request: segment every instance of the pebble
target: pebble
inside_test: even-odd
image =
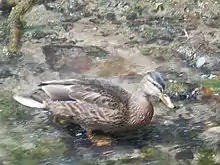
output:
[[[200,57],[197,59],[196,66],[198,68],[199,68],[203,66],[206,62],[206,58],[204,57]]]
[[[169,125],[173,125],[174,123],[174,122],[169,120],[165,120],[164,123],[164,125],[168,126]]]

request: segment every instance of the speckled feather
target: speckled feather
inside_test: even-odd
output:
[[[44,82],[40,84],[40,86],[53,85],[62,85],[71,86],[70,90],[68,94],[69,100],[76,100],[74,101],[55,101],[48,98],[46,102],[48,108],[53,110],[53,114],[67,119],[71,122],[81,125],[84,129],[89,130],[101,130],[107,132],[113,131],[125,126],[127,122],[128,117],[127,116],[128,102],[131,95],[127,91],[108,80],[102,79],[87,79],[82,79],[64,81],[56,82]]]
[[[143,125],[147,124],[151,121],[153,114],[153,107],[151,103],[142,91],[140,90],[134,94],[131,94],[122,88],[116,85],[109,80],[102,79],[88,78],[81,78],[79,79],[55,80],[43,82],[39,85],[39,89],[33,91],[30,97],[33,99],[46,105],[45,109],[46,108],[50,110],[53,114],[55,116],[63,118],[71,122],[79,125],[86,130],[100,130],[106,132],[121,132],[136,128]]]

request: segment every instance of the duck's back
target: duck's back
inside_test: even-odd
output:
[[[54,116],[60,117],[79,125],[86,129],[97,130],[101,130],[107,132],[111,132],[117,129],[117,128],[124,127],[126,122],[127,117],[128,103],[130,97],[129,93],[120,87],[116,85],[111,83],[111,81],[100,79],[86,79],[80,80],[71,79],[67,80],[58,80],[50,81],[41,83],[39,88],[31,93],[30,97],[25,102],[25,99],[18,96],[14,99],[26,106],[34,107],[34,104],[30,104],[26,103],[30,100],[30,98],[41,104],[47,109],[51,110]],[[40,106],[41,109],[43,106]]]

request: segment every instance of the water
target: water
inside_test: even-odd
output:
[[[43,5],[37,5],[26,16],[24,20],[37,27],[43,24],[42,32],[25,32],[21,42],[22,58],[7,60],[1,57],[0,67],[0,164],[9,165],[77,165],[100,164],[113,165],[124,164],[175,165],[186,164],[213,165],[218,161],[219,119],[219,101],[214,98],[198,98],[199,80],[206,78],[218,69],[218,56],[213,55],[217,50],[210,46],[204,45],[196,50],[201,40],[199,37],[206,36],[208,41],[213,41],[218,38],[213,34],[216,30],[194,22],[189,25],[181,20],[174,18],[161,18],[150,15],[150,19],[141,18],[127,24],[123,17],[118,16],[118,12],[123,15],[118,4],[116,14],[120,19],[121,25],[114,23],[107,22],[96,24],[98,18],[92,21],[81,13],[82,19],[75,23],[62,21],[66,17],[57,12],[46,10]],[[34,89],[41,81],[54,79],[73,78],[80,75],[95,76],[102,76],[113,80],[130,92],[134,91],[143,75],[150,70],[157,70],[161,72],[166,81],[168,93],[178,108],[171,110],[155,98],[151,98],[155,111],[152,123],[147,126],[120,136],[111,136],[113,144],[107,147],[97,147],[90,142],[82,129],[72,125],[54,124],[49,112],[39,109],[31,109],[20,105],[12,99],[12,94],[21,91],[28,91]],[[204,65],[194,68],[196,61],[189,59],[188,55],[196,56],[198,54],[203,57],[211,52],[214,58],[208,58]],[[169,4],[174,14],[182,11]],[[3,49],[6,39],[2,36],[0,47]],[[45,45],[51,48],[48,52],[40,48]],[[189,33],[188,39],[182,33],[183,29]],[[122,3],[123,9],[127,11],[128,5]],[[141,12],[140,5],[133,9]],[[143,16],[149,16],[144,9]],[[41,12],[45,17],[37,17]],[[63,44],[62,49],[55,45]],[[208,38],[212,33],[215,38]],[[87,48],[92,45],[93,51]],[[41,37],[41,33],[47,36]],[[76,47],[71,43],[77,43]],[[212,85],[216,86],[213,80]],[[95,56],[96,52],[100,56]],[[57,23],[52,24],[53,20]]]
[[[23,165],[28,164],[36,164],[43,165],[48,163],[56,165],[61,164],[65,165],[90,162],[97,163],[97,159],[101,163],[105,163],[109,161],[121,164],[126,163],[130,164],[134,163],[146,164],[146,163],[158,165],[162,162],[169,164],[178,164],[179,159],[184,161],[194,159],[194,153],[197,149],[205,147],[204,141],[199,137],[206,129],[215,126],[216,117],[214,112],[205,112],[217,106],[214,102],[209,105],[202,102],[190,100],[181,100],[175,103],[181,107],[175,110],[170,110],[161,103],[154,99],[153,100],[155,107],[155,115],[152,123],[144,128],[119,136],[112,136],[113,144],[108,147],[95,147],[87,138],[84,131],[76,126],[70,125],[65,129],[63,125],[52,123],[49,112],[43,110],[26,108],[13,101],[10,93],[2,92],[0,101],[1,117],[1,137],[0,141],[1,153],[1,160],[3,164],[12,164],[14,163]],[[133,80],[120,81],[122,86],[127,87],[130,85],[136,86]],[[208,120],[210,123],[206,123]]]

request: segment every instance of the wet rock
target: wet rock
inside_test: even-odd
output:
[[[46,58],[46,62],[50,67],[52,69],[56,71],[64,72],[68,73],[69,72],[74,72],[81,73],[87,71],[93,66],[92,63],[92,59],[106,57],[108,52],[105,51],[100,48],[92,46],[82,47],[78,46],[66,45],[48,45],[42,47],[43,53],[44,53]]]
[[[95,58],[104,59],[108,57],[109,56],[109,52],[97,46],[86,46],[85,45],[84,50],[88,55],[89,56]]]
[[[44,72],[46,68],[45,64],[41,64],[30,62],[28,63],[26,63],[25,66],[26,67],[30,69],[33,73],[43,73]]]
[[[50,68],[56,71],[75,72],[82,72],[88,70],[91,66],[91,62],[90,60],[82,50],[80,47],[66,46],[54,45],[52,46],[43,46],[42,48],[44,53],[46,57],[46,61]]]
[[[106,37],[110,35],[111,34],[107,31],[103,30],[104,31],[100,31],[101,35],[104,37]]]
[[[53,0],[49,1],[45,0],[39,0],[37,1],[39,4],[43,4],[47,10],[54,10],[59,9],[57,8],[61,5],[53,2],[55,1]],[[62,12],[64,10],[62,9],[58,10]]]
[[[26,22],[26,26],[28,26],[32,27],[34,25],[36,27],[40,27],[51,24],[53,25],[60,22],[63,18],[62,14],[57,12],[48,11],[44,6],[45,5],[36,5],[32,7],[32,10],[31,10],[27,13],[24,15],[24,19]],[[51,27],[50,28],[51,30]]]
[[[63,13],[70,16],[70,15],[74,16],[76,15],[80,15],[80,13],[83,13],[83,9],[84,11],[86,5],[84,1],[78,0],[69,0],[71,1],[67,1],[55,3],[49,3],[45,4],[46,8],[51,10],[55,10]]]
[[[159,66],[161,67],[156,68],[156,71],[160,72],[163,76],[164,80],[173,82],[183,82],[187,80],[188,78],[188,77],[187,73],[183,72],[178,72],[173,69],[169,67]]]
[[[107,20],[112,21],[116,21],[116,15],[113,13],[107,13],[105,17],[106,17]]]
[[[220,16],[217,14],[209,10],[205,11],[204,10],[202,17],[203,23],[208,26],[215,28],[219,28],[220,26],[220,22],[219,24],[220,18]]]
[[[14,7],[16,5],[16,1],[12,1],[2,0],[0,2],[0,10],[6,11],[10,11],[12,7]]]
[[[95,24],[100,24],[100,20],[97,18],[90,18],[89,21]]]
[[[150,44],[146,46],[141,49],[142,54],[145,56],[150,56],[161,62],[163,62],[169,59],[172,54],[172,53],[169,46],[165,46],[159,45],[161,46],[155,46],[154,44]]]
[[[137,17],[137,13],[135,12],[130,12],[132,13],[128,13],[126,17],[127,20],[135,20]]]
[[[14,76],[14,75],[11,70],[7,67],[2,67],[4,68],[0,68],[0,79],[3,79]]]
[[[47,33],[42,31],[36,31],[32,34],[32,38],[35,39],[40,39],[45,37],[46,35],[47,37]]]
[[[192,151],[190,150],[183,150],[185,151],[178,152],[175,156],[175,157],[177,160],[181,160],[192,159],[190,160],[194,159],[194,155]]]
[[[168,31],[165,30],[167,29],[154,28],[146,26],[144,27],[146,28],[142,27],[143,28],[140,32],[141,36],[143,39],[145,44],[151,44],[166,45],[173,41],[173,37],[171,35]]]
[[[202,133],[199,137],[206,142],[205,144],[207,147],[212,148],[219,149],[220,147],[220,138],[219,140],[220,132],[220,127],[218,126],[213,127],[209,128]]]
[[[207,42],[200,43],[201,41],[200,42],[196,40],[197,41],[194,41],[192,45],[188,45],[188,44],[181,46],[177,49],[177,53],[179,53],[179,57],[184,60],[185,65],[191,67],[196,67],[196,65],[200,66],[204,71],[219,70],[216,68],[220,68],[218,66],[220,62],[220,59],[216,57],[218,57],[218,55],[217,50],[211,47],[207,44]],[[201,65],[202,64],[204,65]]]
[[[78,21],[81,20],[81,16],[68,16],[63,19],[61,24],[64,29],[66,32],[70,31],[73,27],[74,25],[73,24]]]
[[[74,17],[68,16],[66,17],[61,21],[66,23],[67,22],[74,23],[80,20],[82,18],[78,16]]]

